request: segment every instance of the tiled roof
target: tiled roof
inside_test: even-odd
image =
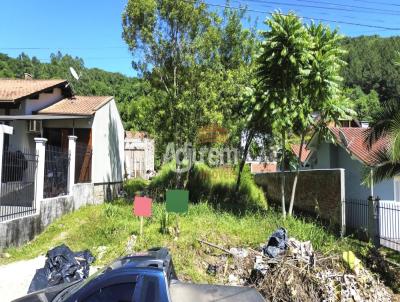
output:
[[[27,80],[23,79],[0,79],[0,102],[15,102],[15,101],[23,98],[28,97],[34,94],[39,93],[62,84],[67,83],[67,81],[59,79],[55,80],[35,80],[31,79]]]
[[[92,115],[105,104],[114,98],[111,96],[75,96],[71,98],[66,98],[50,106],[39,111],[38,114],[48,114],[71,115]]]
[[[130,139],[141,139],[148,138],[149,136],[147,132],[141,131],[125,131],[125,138]]]
[[[272,172],[276,172],[277,170],[277,164],[275,163],[251,163],[251,173],[261,173]]]
[[[301,162],[304,163],[308,157],[311,151],[306,147],[306,144],[303,144],[302,152],[301,157]],[[291,145],[292,152],[297,156],[295,157],[299,157],[300,153],[300,144],[295,144]]]
[[[363,128],[353,127],[349,128],[343,127],[331,127],[330,130],[334,136],[337,143],[338,143],[346,149],[353,155],[368,166],[374,166],[376,163],[376,155],[378,151],[384,151],[389,147],[390,143],[389,137],[384,137],[380,139],[369,148],[365,142],[365,139],[367,134],[368,128]],[[341,131],[347,142],[347,148],[344,144],[343,140],[340,135]]]

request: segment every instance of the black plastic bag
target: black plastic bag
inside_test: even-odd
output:
[[[282,228],[277,229],[270,237],[266,245],[264,245],[263,250],[263,254],[273,258],[277,257],[277,256],[282,254],[286,251],[287,247],[287,233],[286,229]]]
[[[44,268],[37,270],[35,275],[30,285],[28,292],[29,293],[60,284],[67,283],[87,278],[89,274],[90,265],[96,260],[88,250],[74,253],[65,245],[63,244],[47,252],[47,257]]]

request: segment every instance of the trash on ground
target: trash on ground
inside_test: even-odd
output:
[[[87,278],[89,275],[90,266],[95,260],[95,259],[89,250],[74,253],[67,246],[63,244],[47,252],[45,264],[43,268],[37,270],[28,290],[29,293],[60,284],[72,282]]]
[[[258,250],[234,247],[228,249],[206,241],[198,240],[203,244],[220,250],[223,254],[217,255],[209,253],[208,263],[205,269],[222,283],[229,285],[248,286],[257,288],[267,301],[324,301],[328,302],[341,301],[391,301],[392,297],[391,291],[381,283],[379,279],[368,270],[362,266],[360,261],[356,258],[352,252],[347,252],[342,255],[349,260],[347,266],[345,259],[341,259],[340,255],[327,257],[314,251],[310,241],[302,242],[293,238],[289,238],[285,229],[280,228],[270,236],[267,243]]]

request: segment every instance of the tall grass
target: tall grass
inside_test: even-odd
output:
[[[189,195],[190,201],[196,203],[202,201],[207,201],[216,206],[226,209],[243,212],[243,211],[262,210],[267,209],[267,202],[263,192],[255,183],[248,168],[244,170],[242,179],[238,193],[235,192],[235,187],[237,174],[231,167],[221,167],[211,168],[204,164],[196,163],[189,172],[185,172],[180,175],[175,172],[175,163],[170,163],[162,167],[160,172],[151,182],[149,186],[149,190],[154,198],[158,200],[164,200],[164,194],[166,190],[178,187],[183,184],[183,187],[189,190]]]
[[[338,239],[316,224],[292,218],[283,220],[280,214],[270,210],[236,215],[231,212],[220,210],[205,202],[190,205],[188,213],[180,216],[171,215],[171,220],[178,220],[180,233],[177,239],[171,234],[163,234],[160,229],[165,209],[164,204],[156,203],[153,207],[153,217],[145,219],[143,236],[138,238],[134,250],[139,251],[158,246],[164,246],[171,249],[178,274],[181,278],[188,279],[198,282],[215,282],[214,277],[207,275],[204,260],[208,257],[197,239],[203,239],[218,244],[227,248],[240,246],[258,248],[260,244],[265,243],[270,234],[278,227],[282,226],[287,228],[289,235],[302,240],[311,240],[314,247],[323,253],[338,252],[349,249],[356,250],[351,241]],[[0,263],[35,257],[60,244],[65,243],[74,250],[90,249],[96,257],[99,256],[98,246],[106,246],[106,253],[94,264],[102,265],[126,253],[126,245],[129,238],[132,234],[139,235],[140,220],[132,215],[132,204],[121,200],[112,203],[85,207],[64,216],[52,224],[40,235],[30,243],[20,248],[13,248],[6,250],[12,257],[8,259],[0,259]]]

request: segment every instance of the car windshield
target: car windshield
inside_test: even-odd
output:
[[[107,267],[98,271],[86,279],[79,281],[78,281],[67,288],[60,293],[54,300],[54,302],[61,302],[65,301],[79,290],[85,286],[104,273]]]

